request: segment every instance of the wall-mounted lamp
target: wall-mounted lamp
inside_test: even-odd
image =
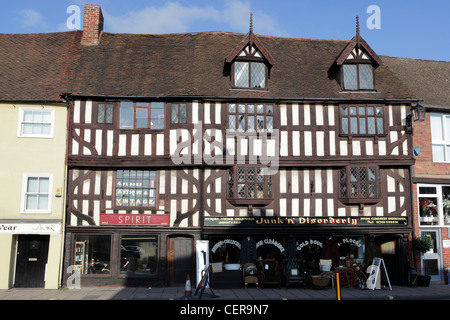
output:
[[[411,108],[413,119],[415,121],[424,121],[425,119],[426,109],[427,108],[419,104],[416,105]]]
[[[407,130],[410,134],[412,131],[412,120],[414,120],[414,122],[419,121],[425,121],[426,107],[423,106],[419,104],[417,104],[410,109],[412,113],[407,115],[406,118],[406,122]]]

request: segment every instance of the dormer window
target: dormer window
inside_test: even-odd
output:
[[[382,64],[381,60],[373,50],[361,36],[359,30],[359,21],[357,17],[357,30],[356,34],[337,58],[334,65],[332,67],[332,72],[336,75],[336,79],[340,85],[342,91],[376,91],[375,78],[375,69]]]
[[[343,82],[344,90],[374,90],[374,83],[373,68],[371,64],[345,64],[342,66],[343,78]]]
[[[230,72],[231,80],[231,87],[234,89],[243,89],[266,90],[268,89],[269,70],[274,65],[274,60],[270,54],[253,32],[252,23],[251,24],[250,31],[247,36],[225,59],[226,67]]]
[[[235,61],[233,65],[233,87],[242,88],[266,89],[267,68],[263,62],[255,62]]]

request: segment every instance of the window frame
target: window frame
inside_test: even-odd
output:
[[[238,166],[234,166],[227,169],[227,200],[234,205],[266,205],[274,200],[274,192],[273,188],[274,184],[274,176],[270,175],[264,174],[264,169],[268,169],[257,165],[240,165]],[[258,185],[263,185],[263,197],[261,198],[257,197]],[[239,185],[244,185],[245,197],[239,197]],[[262,169],[263,175],[262,173],[263,181],[258,181],[258,169]],[[243,181],[239,179],[239,171],[240,169],[244,170],[244,179]],[[254,195],[249,198],[249,192],[251,192],[249,188],[250,184],[253,188]],[[252,167],[254,171],[251,179],[249,178],[248,173]],[[232,191],[232,195],[230,191]]]
[[[450,189],[447,198],[448,199],[444,199],[444,188],[450,188],[450,185],[442,184],[417,184],[417,198],[415,199],[418,211],[417,214],[418,223],[420,227],[429,227],[433,228],[438,227],[450,227]],[[421,202],[427,199],[436,199],[436,202],[432,202],[436,205],[436,216],[433,217],[437,219],[425,220],[425,216],[431,216],[422,211],[422,207]],[[421,188],[435,189],[435,192],[427,192],[423,190],[421,192]],[[445,210],[446,205],[449,207]],[[446,219],[446,215],[449,217]],[[448,214],[445,213],[447,210]]]
[[[382,137],[387,135],[387,123],[386,108],[384,104],[339,104],[339,111],[338,109],[340,132],[340,136],[355,137]],[[374,115],[371,117],[375,118],[375,133],[368,133],[368,129],[369,125],[368,119],[370,118],[367,111],[369,107],[374,107]],[[352,133],[351,118],[356,118],[356,122],[358,133]],[[381,134],[379,131],[378,120],[376,120],[381,118],[383,122],[382,128],[383,132]],[[344,132],[343,118],[347,118],[348,132]],[[364,123],[366,133],[361,133],[361,119],[365,119]],[[352,107],[356,107],[356,115],[352,116],[350,113],[350,108],[354,108]],[[382,116],[377,116],[377,108],[381,107],[382,112]],[[348,114],[343,114],[343,109],[344,107],[349,109]],[[360,108],[364,108],[364,115],[360,115]]]
[[[358,59],[354,59],[360,61],[351,61],[353,62],[346,61],[341,67],[340,77],[341,83],[341,88],[343,91],[358,92],[367,92],[376,91],[375,70],[374,66],[371,63],[364,60]],[[369,65],[371,66],[372,76],[372,88],[361,88],[360,71],[360,65]],[[345,66],[354,66],[352,65],[356,65],[356,80],[357,88],[348,89],[346,88],[345,79]]]
[[[436,163],[450,163],[450,125],[448,125],[446,120],[447,118],[450,120],[450,114],[433,112],[430,115],[430,130],[432,149],[432,161]],[[442,139],[440,140],[435,138],[433,132],[433,128],[436,128],[436,125],[433,125],[432,121],[435,116],[439,117],[441,129]],[[435,148],[439,146],[444,148],[443,154],[444,160],[440,160],[436,159],[435,155],[436,149]]]
[[[114,116],[115,118],[114,111],[114,103],[112,102],[96,102],[95,104],[96,124],[101,125],[105,125],[109,126],[114,124]],[[104,105],[103,116],[103,122],[99,122],[100,118],[99,118],[101,111],[99,106]],[[110,123],[107,119],[108,109],[111,108],[111,116]]]
[[[269,135],[273,133],[275,129],[275,104],[271,103],[243,103],[236,102],[232,103],[227,103],[227,130],[234,132],[252,132],[256,134],[259,133],[266,133]],[[264,117],[264,128],[259,130],[258,126],[258,117],[262,116]],[[240,116],[245,117],[245,129],[240,129],[240,122],[239,120]],[[272,127],[269,131],[267,128],[267,121],[268,117],[272,117]],[[249,116],[254,118],[253,128],[249,129]],[[231,117],[234,116],[235,127],[234,129],[230,128]],[[258,106],[263,105],[263,112],[258,113]],[[272,113],[268,113],[268,106],[272,106]],[[253,112],[249,111],[249,106],[253,106],[254,109]],[[242,113],[240,110],[240,106],[244,106],[245,109]],[[233,104],[235,111],[230,111],[232,107]]]
[[[121,210],[155,210],[158,206],[159,174],[159,170],[144,170],[124,169],[120,169],[115,171],[114,176],[114,187],[113,196],[114,194],[113,205],[114,209]],[[150,187],[146,188],[142,187],[138,189],[149,189],[147,190],[155,189],[155,201],[154,205],[149,205],[145,206],[143,205],[139,206],[123,205],[123,203],[120,205],[117,204],[117,195],[118,171],[127,171],[149,171],[149,177],[153,171],[155,174],[155,182],[154,187]],[[132,188],[128,185],[128,189]],[[126,188],[121,188],[124,189]],[[137,189],[139,188],[134,188]]]
[[[22,179],[21,205],[21,214],[48,214],[52,213],[52,204],[53,182],[53,173],[24,173]],[[38,192],[34,194],[38,195],[43,194],[47,194],[47,208],[43,209],[27,209],[27,198],[29,194],[34,193],[28,190],[28,182],[30,178],[38,178],[38,180],[42,178],[48,178],[48,192]]]
[[[121,101],[119,103],[119,119],[118,124],[119,130],[140,130],[163,131],[166,127],[166,106],[164,102],[155,101],[149,102],[122,101]],[[132,104],[132,125],[123,125],[122,121],[129,118],[122,117],[122,112],[125,108],[125,103]],[[147,122],[145,127],[138,126],[138,119],[145,119],[143,118],[138,118],[138,110],[146,110],[147,114],[145,118]],[[152,111],[158,109],[163,109],[163,119],[153,118]],[[157,121],[162,121],[162,127],[153,128],[151,122],[155,119],[159,120]],[[154,104],[158,104],[158,107],[154,106]],[[130,108],[129,104],[127,107]]]
[[[355,204],[376,203],[380,201],[381,197],[380,184],[380,180],[379,167],[375,165],[364,165],[352,164],[339,169],[339,187],[338,191],[341,202],[348,204]],[[358,173],[358,177],[360,177],[360,169],[365,169],[367,179],[363,181],[360,180],[360,178],[352,182],[352,169],[357,169]],[[375,192],[374,198],[369,196],[370,191],[370,187],[371,182],[374,184]],[[365,184],[365,191],[367,195],[363,197],[360,194],[360,186]],[[374,180],[369,180],[369,169],[374,169]],[[352,196],[352,185],[357,185],[357,196]],[[345,194],[344,196],[342,189],[345,185]],[[343,178],[342,172],[345,171],[345,175]]]
[[[189,117],[189,112],[188,103],[184,102],[182,103],[171,103],[170,106],[170,124],[173,125],[183,125],[191,123],[188,121]],[[185,115],[184,122],[180,120],[181,118],[181,109],[183,105],[185,109]],[[176,122],[172,121],[174,120],[174,109],[176,105],[176,111],[177,115]]]
[[[55,113],[55,108],[51,108],[43,107],[39,108],[35,107],[20,107],[19,110],[17,137],[24,138],[54,138]],[[39,112],[50,112],[50,130],[49,134],[43,134],[23,133],[24,116],[26,111]],[[40,122],[40,124],[45,123],[49,123],[47,122]],[[31,124],[35,124],[34,122]]]
[[[248,59],[237,59],[233,62],[231,70],[232,80],[232,88],[234,89],[257,90],[268,90],[268,68],[266,64],[263,59],[252,59],[246,58]],[[248,65],[248,86],[240,86],[236,84],[236,62],[241,63],[247,63]],[[255,63],[262,64],[264,67],[264,86],[260,87],[252,87],[252,64],[257,64]]]

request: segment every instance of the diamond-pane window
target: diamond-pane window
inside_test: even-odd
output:
[[[262,62],[253,62],[236,61],[234,64],[234,87],[243,88],[263,89],[266,88],[266,65]]]
[[[344,88],[347,90],[356,90],[358,89],[357,76],[357,66],[355,65],[345,65],[343,66],[344,76]]]
[[[343,88],[346,90],[370,90],[374,89],[373,76],[373,68],[371,64],[343,64]]]
[[[248,87],[249,85],[249,63],[247,62],[235,62],[234,67],[235,68],[234,77],[235,85],[238,87]]]
[[[346,199],[354,203],[355,199],[365,199],[366,202],[370,199],[377,199],[377,168],[373,167],[363,167],[348,167],[340,169],[339,174],[340,182],[339,186],[340,186],[339,194],[341,198]]]
[[[359,66],[358,64],[359,70],[359,79],[360,89],[373,89],[373,75],[372,66],[369,64],[360,64]]]
[[[251,63],[251,87],[254,88],[264,88],[265,86],[265,65],[262,63]]]
[[[228,198],[247,199],[271,199],[273,194],[272,191],[272,178],[270,175],[266,175],[263,168],[247,167],[239,167],[235,169],[228,169]],[[237,180],[237,184],[233,182]]]

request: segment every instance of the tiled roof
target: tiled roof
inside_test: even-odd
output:
[[[69,86],[69,82],[73,77],[72,71],[74,62],[77,57],[76,51],[79,46],[81,34],[80,32],[66,32],[62,33],[32,34],[0,34],[0,100],[21,101],[61,101],[60,93],[68,91]]]
[[[383,60],[394,73],[419,97],[424,100],[423,104],[439,106],[445,106],[450,108],[450,61],[439,61],[415,59],[391,57],[382,57]]]
[[[350,41],[285,38],[257,35],[258,38],[274,59],[274,64],[270,71],[269,91],[231,90],[229,73],[225,59],[247,35],[242,33],[212,32],[168,34],[163,35],[103,33],[98,46],[82,46],[80,42],[82,31],[61,33],[18,35],[0,35],[0,100],[60,100],[58,95],[65,92],[82,95],[142,96],[151,97],[195,96],[240,98],[253,97],[289,99],[400,99],[415,98],[408,88],[383,64],[376,69],[376,93],[342,93],[339,85],[329,72],[336,59]]]

